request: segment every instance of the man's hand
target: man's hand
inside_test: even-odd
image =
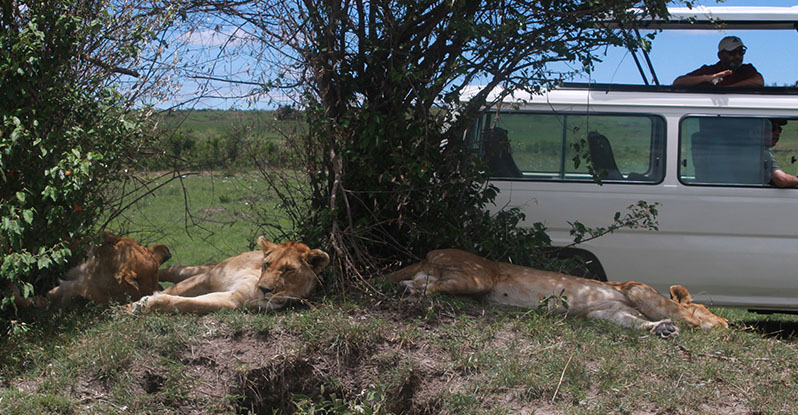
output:
[[[708,81],[714,84],[716,84],[721,81],[723,77],[731,75],[734,71],[728,69],[714,74],[708,75],[709,78]]]

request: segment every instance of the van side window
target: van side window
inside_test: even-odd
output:
[[[782,143],[777,147],[771,148],[771,122],[764,118],[757,118],[702,116],[691,116],[682,119],[680,127],[680,155],[679,178],[684,184],[700,185],[762,187],[769,187],[773,155],[779,161],[783,160],[788,169],[795,171],[794,162],[789,159],[790,148]]]
[[[481,119],[477,139],[481,154],[492,177],[498,179],[519,179],[557,181],[593,181],[592,170],[603,182],[634,183],[659,183],[664,175],[665,132],[664,121],[659,117],[647,115],[564,114],[520,112],[500,113],[497,120],[496,114],[488,114]]]

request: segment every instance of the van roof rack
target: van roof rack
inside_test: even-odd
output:
[[[732,30],[798,30],[798,6],[786,7],[752,7],[746,6],[730,7],[715,7],[698,6],[691,8],[668,8],[670,19],[661,19],[641,18],[638,27],[642,29],[654,29],[709,30],[722,28]]]

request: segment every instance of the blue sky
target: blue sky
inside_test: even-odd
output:
[[[727,31],[705,30],[672,30],[658,33],[654,40],[650,57],[661,84],[669,84],[677,77],[703,65],[717,62],[717,45],[721,38],[728,35],[735,35],[741,38],[748,48],[744,62],[753,64],[764,77],[766,85],[793,85],[798,79],[798,30],[781,30],[763,31],[749,30]],[[637,84],[643,83],[632,57],[624,48],[612,48],[607,53],[591,75],[591,80],[597,82],[632,83]],[[707,6],[770,6],[785,7],[798,6],[798,0],[779,0],[763,1],[741,0],[728,0],[720,4],[705,0],[701,3]],[[577,81],[587,81],[586,77]]]

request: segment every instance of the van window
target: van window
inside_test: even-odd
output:
[[[680,126],[680,157],[679,176],[682,183],[694,185],[769,187],[770,174],[775,162],[778,167],[789,173],[796,173],[796,146],[798,139],[793,131],[782,133],[777,143],[774,144],[771,131],[774,123],[782,127],[788,125],[787,120],[759,118],[695,116],[689,116],[682,119]],[[795,122],[788,123],[795,129]]]
[[[664,176],[665,122],[657,116],[647,115],[563,114],[514,112],[485,115],[479,124],[478,139],[481,153],[493,178],[547,180],[593,181],[589,166],[605,182],[632,183],[658,183]]]

